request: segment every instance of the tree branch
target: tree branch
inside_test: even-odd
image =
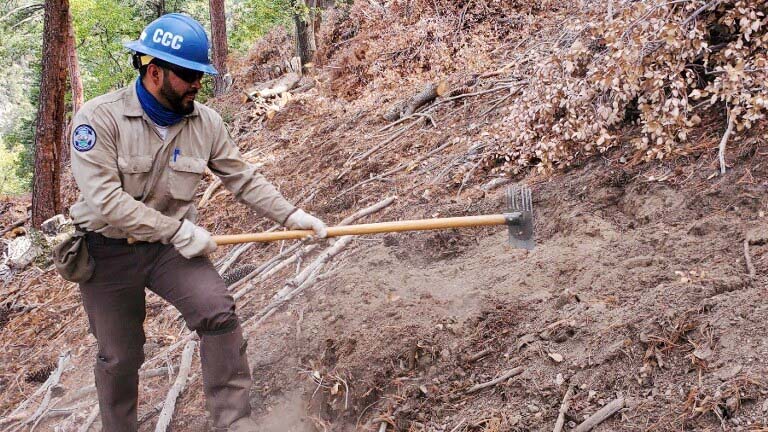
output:
[[[719,156],[718,154],[720,165],[720,173],[723,174],[726,172],[725,153],[726,145],[727,141],[733,130],[734,126],[734,117],[730,109],[728,111],[728,125],[719,145]]]

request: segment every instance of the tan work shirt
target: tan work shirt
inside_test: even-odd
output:
[[[195,221],[196,211],[193,200],[196,189],[207,166],[237,198],[258,213],[282,224],[295,209],[254,167],[245,162],[230,137],[220,116],[214,110],[195,102],[194,111],[178,123],[169,127],[165,141],[159,137],[141,106],[133,83],[123,89],[98,97],[84,104],[73,119],[71,161],[72,170],[81,194],[70,210],[73,222],[86,230],[98,232],[110,238],[132,238],[142,241],[169,243],[184,218]]]

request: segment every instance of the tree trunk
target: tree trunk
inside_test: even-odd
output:
[[[72,19],[71,10],[68,14],[67,28],[68,32],[67,43],[67,61],[69,72],[70,83],[72,94],[72,116],[76,113],[84,103],[84,93],[76,47],[76,42],[73,22]]]
[[[310,9],[309,15],[305,17],[301,14],[294,14],[294,20],[296,31],[296,54],[301,60],[302,66],[313,61],[316,50],[317,50],[315,40],[313,8],[314,1],[308,0],[295,0],[298,5],[309,7]]]
[[[152,3],[152,6],[155,10],[156,18],[158,18],[165,14],[165,0],[156,0],[158,1]]]
[[[210,0],[209,4],[210,10],[211,27],[213,51],[213,63],[219,74],[214,77],[214,96],[219,96],[225,92],[227,85],[226,80],[227,66],[226,66],[228,51],[226,28],[225,5],[224,0]]]
[[[68,124],[71,120],[83,104],[84,102],[83,88],[76,49],[76,43],[71,10],[67,18],[67,63],[69,70],[69,76],[72,99],[72,114]],[[61,163],[62,169],[69,162],[70,156],[70,149],[68,141],[68,133],[64,133],[61,149]],[[71,123],[66,130],[71,131]]]
[[[43,48],[40,92],[35,137],[35,157],[32,202],[32,225],[38,229],[42,222],[61,211],[61,200],[59,182],[60,164],[59,166],[60,146],[63,140],[64,126],[64,99],[66,83],[66,58],[67,22],[69,10],[68,0],[46,0],[43,35]]]

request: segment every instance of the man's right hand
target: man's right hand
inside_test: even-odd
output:
[[[171,238],[171,242],[181,255],[188,259],[195,257],[209,254],[216,250],[217,246],[209,232],[187,220],[183,220],[181,225],[175,235]]]

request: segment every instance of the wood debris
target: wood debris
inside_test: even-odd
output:
[[[292,95],[290,91],[296,87],[303,78],[300,74],[294,72],[290,72],[277,79],[260,84],[244,91],[243,103],[252,102],[251,115],[256,118],[261,117],[272,118],[284,107],[291,101]],[[307,84],[302,87],[308,90]]]
[[[588,432],[620,410],[625,407],[626,402],[625,399],[620,397],[607,404],[576,427],[574,432]]]
[[[410,116],[423,106],[435,100],[437,97],[446,95],[449,92],[447,82],[441,81],[436,84],[432,83],[427,84],[420,92],[407,99],[399,101],[387,110],[383,115],[384,119],[391,122]]]
[[[195,341],[188,341],[182,353],[178,375],[174,383],[167,394],[164,405],[155,428],[155,432],[163,432],[167,430],[174,413],[177,399],[184,390],[186,386],[190,371],[193,355],[197,345]]]

